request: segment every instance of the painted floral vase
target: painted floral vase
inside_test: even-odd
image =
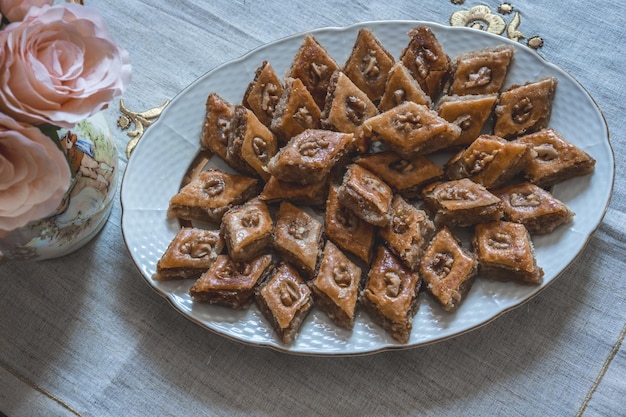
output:
[[[60,206],[53,215],[29,223],[0,237],[0,251],[5,260],[41,260],[59,257],[69,254],[84,246],[102,229],[110,214],[117,188],[118,176],[118,152],[107,123],[103,115],[99,113],[78,123],[71,129],[59,129],[58,133],[62,149],[66,152],[73,176],[71,184]]]

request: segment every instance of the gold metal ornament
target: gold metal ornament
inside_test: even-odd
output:
[[[134,124],[134,129],[130,130],[127,134],[131,139],[129,141],[126,148],[126,154],[129,159],[134,149],[141,138],[146,128],[150,126],[155,120],[159,118],[164,108],[169,104],[170,100],[166,100],[162,105],[147,110],[143,112],[135,112],[128,109],[125,105],[123,99],[120,99],[120,105],[119,107],[122,114],[119,118],[117,124],[120,129],[125,130],[129,128],[131,124]]]

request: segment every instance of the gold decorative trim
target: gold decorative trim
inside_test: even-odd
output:
[[[128,109],[125,105],[123,99],[120,99],[119,107],[121,112],[123,113],[119,118],[117,124],[120,129],[125,130],[129,128],[131,124],[134,124],[135,128],[131,130],[126,134],[131,138],[127,145],[126,150],[127,159],[128,157],[129,159],[134,149],[141,138],[146,128],[150,126],[155,120],[159,118],[164,108],[169,104],[170,100],[166,100],[162,105],[147,110],[142,112],[135,112]]]
[[[506,32],[506,36],[513,41],[519,42],[526,37],[523,32],[519,30],[521,23],[521,15],[519,11],[516,11],[511,3],[505,2],[498,6],[496,14],[489,6],[481,5],[477,5],[465,10],[459,10],[453,13],[450,18],[450,25],[457,26],[469,27],[500,35]],[[537,50],[543,46],[544,42],[542,38],[538,36],[533,36],[528,39],[527,44],[530,48]],[[505,19],[499,15],[509,15],[514,14],[508,24]],[[451,0],[452,4],[459,5],[464,4],[464,0]]]

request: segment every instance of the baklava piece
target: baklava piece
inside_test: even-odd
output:
[[[257,291],[255,299],[260,310],[269,322],[284,344],[291,344],[295,340],[302,323],[313,305],[313,301],[310,289],[293,267],[283,262],[273,270],[269,278]]]
[[[267,169],[270,174],[283,181],[301,184],[309,184],[318,183],[328,177],[333,167],[348,151],[353,138],[353,134],[316,129],[310,129],[292,138],[268,163]]]
[[[410,159],[406,159],[392,151],[384,151],[360,157],[355,160],[356,163],[372,172],[379,177],[397,193],[408,199],[419,197],[422,187],[431,182],[442,179],[444,172],[442,168],[424,156],[418,156]]]
[[[361,219],[351,210],[342,205],[337,198],[337,186],[330,186],[325,213],[325,236],[332,241],[342,249],[354,255],[366,264],[370,264],[375,235],[375,227],[369,223]]]
[[[420,272],[427,291],[437,300],[445,311],[455,311],[464,299],[474,280],[478,269],[478,264],[476,255],[463,248],[460,242],[445,225],[430,242],[421,259]]]
[[[242,203],[257,195],[259,191],[258,180],[247,176],[229,174],[217,169],[207,169],[194,178],[169,200],[168,216],[188,220],[195,220],[219,223],[224,213],[232,207]]]
[[[291,203],[284,201],[280,205],[276,218],[276,222],[274,240],[274,247],[282,257],[286,261],[298,269],[304,278],[312,278],[317,264],[318,255],[322,249],[322,224],[316,219]]]
[[[429,107],[432,103],[430,97],[426,95],[415,78],[410,73],[402,62],[397,62],[391,69],[388,76],[383,95],[379,104],[379,109],[382,113],[406,101],[412,101]]]
[[[537,266],[532,242],[529,233],[523,224],[501,221],[476,225],[472,241],[474,250],[478,258],[480,275],[484,277],[507,281],[511,280],[533,284],[542,284],[543,270]]]
[[[271,64],[264,60],[263,63],[256,69],[254,80],[249,84],[247,89],[244,94],[242,104],[254,112],[260,122],[269,128],[274,117],[274,111],[283,91],[283,87]]]
[[[159,280],[197,278],[211,267],[224,247],[224,242],[218,231],[201,229],[190,227],[180,229],[162,256],[157,263],[156,272],[152,279]]]
[[[234,112],[235,106],[222,98],[216,93],[210,93],[206,102],[206,116],[202,127],[201,142],[202,147],[208,149],[215,154],[226,160],[226,156],[228,144],[228,138],[230,134],[232,120],[234,116]]]
[[[551,113],[553,100],[557,85],[557,79],[553,77],[547,77],[539,80],[521,85],[515,85],[502,92],[495,108],[496,121],[494,127],[494,134],[508,139],[515,136],[536,132],[547,127]]]
[[[326,129],[338,131],[346,133],[357,133],[365,120],[378,114],[377,108],[367,95],[354,84],[347,75],[340,71],[336,71],[331,78],[330,81],[324,109],[322,113],[321,126]]]
[[[230,257],[235,261],[247,261],[252,259],[269,250],[271,247],[273,232],[273,222],[268,208],[266,204],[257,198],[255,198],[242,205],[233,208],[224,214],[222,220],[221,231],[227,247]]]
[[[382,245],[377,248],[376,255],[368,275],[367,283],[359,299],[361,305],[373,321],[384,329],[396,340],[402,343],[409,342],[414,317],[418,307],[418,294],[422,283],[419,274],[409,269],[385,247]]]
[[[531,146],[522,143],[509,141],[493,135],[481,135],[467,148],[454,155],[444,166],[447,175],[449,179],[469,178],[489,189],[503,186],[520,173],[535,155]]]
[[[408,267],[414,271],[418,270],[422,253],[427,244],[434,235],[435,228],[433,223],[425,212],[408,203],[401,196],[395,195],[392,203],[393,213],[390,223],[379,231],[380,235],[394,254]]]
[[[278,136],[282,146],[293,137],[303,132],[308,129],[316,129],[320,127],[321,112],[320,108],[315,102],[313,98],[300,79],[287,78],[284,90],[275,109],[274,118],[271,123],[271,130],[275,132]]]
[[[300,79],[312,96],[319,108],[323,109],[330,79],[333,73],[340,68],[333,58],[329,55],[325,48],[311,35],[307,35],[295,56],[287,75],[288,77]]]
[[[343,71],[353,82],[359,89],[366,93],[370,100],[377,103],[383,95],[388,74],[395,61],[393,57],[383,46],[371,30],[362,27],[359,31],[353,48],[350,55],[344,65]]]
[[[504,82],[507,72],[515,51],[514,47],[509,45],[500,45],[495,47],[491,47],[459,54],[454,61],[453,78],[450,90],[450,94],[462,95],[473,94],[487,94],[499,92]]]
[[[231,166],[240,172],[247,175],[256,175],[266,180],[270,177],[265,168],[268,162],[278,152],[278,145],[277,140],[273,133],[263,124],[259,120],[252,111],[243,106],[236,106],[235,113],[232,123],[232,128],[229,136],[226,160]]]
[[[272,255],[263,255],[246,262],[235,262],[227,255],[220,255],[212,266],[190,288],[189,293],[195,302],[202,302],[226,306],[236,310],[246,309],[253,303],[255,292],[259,283],[263,281],[266,273],[271,271]]]
[[[410,38],[409,44],[402,52],[400,60],[405,65],[412,75],[418,82],[425,93],[432,98],[436,97],[440,93],[450,74],[451,68],[451,63],[450,59],[446,54],[431,29],[425,26],[419,26],[410,30],[408,34]]]
[[[351,330],[354,326],[355,315],[361,277],[361,269],[355,264],[331,242],[327,241],[325,245],[319,268],[315,277],[309,284],[314,296],[315,302],[331,319],[336,325]]]
[[[529,181],[541,187],[546,188],[574,177],[587,175],[593,172],[595,167],[595,160],[581,149],[569,142],[561,135],[550,127],[535,133],[520,137],[515,141],[533,146],[536,156],[526,166],[524,173]]]
[[[303,185],[295,183],[282,181],[275,177],[271,176],[260,193],[259,198],[269,204],[276,203],[282,201],[289,201],[295,204],[314,206],[324,206],[327,200],[330,178],[327,178],[319,182],[310,184]]]
[[[427,107],[411,101],[407,101],[385,112],[366,120],[363,124],[364,135],[368,135],[374,140],[378,140],[405,158],[411,158],[448,147],[455,142],[461,132],[461,128],[438,116],[437,113]]]
[[[481,133],[492,112],[497,100],[497,94],[487,94],[485,95],[446,96],[441,99],[438,104],[438,113],[440,117],[460,127],[461,133],[457,139],[451,144],[454,146],[470,145]]]
[[[340,203],[345,207],[351,210],[359,217],[363,220],[376,226],[384,226],[389,223],[391,215],[391,204],[393,196],[391,188],[378,177],[368,170],[357,164],[352,164],[348,166],[341,185],[337,191],[337,197]]]
[[[425,187],[423,191],[423,197],[426,208],[434,217],[434,223],[438,226],[459,226],[463,227],[501,219],[503,215],[503,203],[498,197],[488,191],[485,187],[466,178],[461,179],[434,183]]]
[[[574,214],[564,203],[557,199],[549,192],[542,188],[527,182],[511,185],[492,192],[503,201],[504,218],[509,221],[524,224],[531,234],[546,234],[551,232],[556,228],[561,225],[569,223],[573,219]]]

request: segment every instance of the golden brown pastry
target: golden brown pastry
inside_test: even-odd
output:
[[[549,192],[542,188],[527,182],[516,184],[492,191],[496,196],[502,200],[504,212],[504,218],[513,222],[524,224],[531,234],[544,234],[549,233],[559,226],[569,223],[573,219],[574,214],[564,203],[557,199]]]
[[[445,225],[435,236],[429,244],[421,260],[420,271],[426,289],[439,303],[447,311],[455,311],[464,299],[472,284],[477,273],[478,263],[475,255],[463,248],[459,240],[451,232]]]
[[[342,249],[354,255],[368,265],[371,261],[372,250],[374,242],[375,232],[375,227],[369,223],[361,219],[351,210],[342,205],[337,198],[337,186],[332,185],[330,188],[325,213],[325,236],[332,241]]]
[[[553,77],[548,77],[521,85],[514,85],[502,92],[495,108],[496,119],[493,134],[508,139],[512,137],[538,131],[548,126],[552,108],[552,103],[557,85],[557,79]]]
[[[270,268],[272,261],[272,255],[263,255],[246,262],[235,262],[227,255],[220,255],[210,269],[203,274],[190,288],[189,293],[195,302],[203,302],[227,306],[237,310],[248,308],[253,303],[255,291],[259,283],[262,282]]]
[[[476,225],[473,237],[473,247],[478,259],[481,276],[502,280],[513,280],[533,284],[541,284],[544,271],[536,264],[533,245],[528,231],[522,224],[502,221]]]
[[[360,297],[360,303],[373,321],[385,329],[393,338],[402,343],[408,343],[412,329],[413,319],[418,307],[418,295],[421,284],[421,280],[419,274],[410,270],[385,247],[381,245],[377,248],[376,255],[368,275],[367,283]]]
[[[462,95],[473,94],[487,94],[499,92],[503,84],[515,51],[514,47],[509,45],[501,45],[494,47],[489,47],[460,54],[454,59],[454,64],[452,84],[450,88],[450,94]]]
[[[407,101],[385,112],[366,120],[363,124],[363,132],[374,140],[378,140],[399,154],[408,159],[448,147],[461,135],[461,129],[455,125],[438,116],[436,112],[423,105],[411,101]]]
[[[548,128],[535,133],[523,136],[515,141],[532,146],[536,156],[525,166],[524,173],[529,181],[543,188],[548,188],[555,184],[575,177],[587,175],[594,171],[596,161],[584,151],[568,141],[554,129]]]
[[[457,139],[451,144],[452,146],[463,145],[469,145],[480,135],[495,106],[498,96],[495,94],[478,95],[452,96],[445,96],[438,102],[438,113],[440,117],[460,127],[461,133]]]
[[[309,284],[314,296],[315,302],[331,319],[336,325],[348,329],[352,329],[354,325],[361,275],[361,269],[355,264],[331,242],[327,241],[325,245],[319,268],[315,277]]]
[[[199,220],[219,223],[224,213],[232,207],[244,202],[258,194],[259,190],[258,180],[247,176],[228,174],[218,169],[207,169],[194,178],[175,195],[169,201],[168,216],[188,220]]]
[[[234,116],[234,105],[220,97],[217,93],[212,92],[207,98],[206,105],[206,116],[202,127],[201,142],[202,147],[208,149],[215,154],[226,160],[226,155],[228,143],[228,137],[230,133],[231,123]]]
[[[248,86],[243,96],[242,104],[254,112],[261,123],[268,127],[270,127],[278,101],[282,95],[283,89],[283,85],[269,62],[265,61],[256,69],[254,79]]]
[[[383,46],[371,30],[362,27],[359,31],[353,48],[350,55],[343,67],[343,71],[353,82],[359,89],[366,93],[370,100],[377,103],[383,95],[388,74],[395,61],[392,55]]]
[[[157,263],[156,272],[152,279],[159,280],[197,278],[203,273],[208,270],[222,251],[224,247],[224,242],[218,231],[201,229],[190,227],[185,227],[180,229],[163,254]]]
[[[451,67],[450,59],[445,52],[431,29],[425,26],[419,26],[410,30],[408,34],[410,38],[409,44],[402,52],[400,59],[413,76],[418,82],[425,93],[432,98],[438,96],[450,75]]]
[[[352,164],[348,166],[341,185],[337,191],[337,197],[341,205],[349,209],[363,220],[376,226],[384,226],[389,223],[391,214],[391,204],[393,196],[392,189],[378,177],[368,170],[357,164]]]
[[[379,111],[384,112],[406,101],[412,101],[418,104],[429,106],[432,104],[430,97],[423,91],[419,84],[402,62],[397,62],[391,69],[388,76],[383,95],[379,104]]]
[[[311,94],[319,108],[323,108],[330,78],[335,71],[340,69],[335,60],[331,57],[323,46],[311,35],[307,35],[295,56],[291,66],[287,73],[287,77],[300,79],[304,85]]]
[[[329,177],[317,183],[303,185],[295,183],[283,181],[271,176],[268,180],[259,196],[259,198],[269,204],[283,201],[289,201],[296,204],[311,206],[324,206],[326,202],[328,194],[330,179]]]
[[[399,194],[406,198],[414,198],[419,197],[422,187],[427,184],[443,178],[444,170],[425,156],[418,156],[410,159],[406,159],[392,151],[383,151],[364,156],[354,159],[356,163],[372,172],[379,177],[387,184],[391,187],[394,192]]]
[[[423,197],[426,208],[434,217],[435,226],[467,226],[501,219],[503,215],[503,206],[502,201],[483,186],[464,177],[463,179],[434,183],[425,187],[423,191]]]
[[[288,262],[299,270],[302,276],[307,279],[312,278],[317,265],[318,254],[321,252],[323,244],[322,237],[322,224],[316,219],[301,209],[284,200],[280,205],[276,218],[276,223],[274,235],[274,247],[282,257],[282,259]]]
[[[303,185],[308,184],[318,183],[326,179],[333,167],[348,151],[353,138],[353,134],[316,129],[309,129],[292,138],[270,161],[267,166],[267,171],[278,179]]]
[[[257,292],[255,299],[260,310],[269,322],[284,344],[291,344],[296,338],[301,325],[313,305],[313,301],[310,289],[300,276],[295,268],[286,263],[282,263],[273,270],[270,277],[260,288]]]
[[[288,78],[285,83],[285,87],[275,109],[274,117],[271,123],[271,130],[277,134],[280,140],[281,145],[285,144],[293,137],[303,132],[308,129],[316,129],[320,127],[321,112],[320,108],[315,101],[300,79]]]
[[[233,260],[237,262],[242,261],[248,261],[258,256],[263,253],[267,253],[271,248],[273,232],[273,222],[266,204],[257,198],[255,198],[242,205],[233,208],[224,214],[222,220],[221,231],[227,247],[228,253]]]

